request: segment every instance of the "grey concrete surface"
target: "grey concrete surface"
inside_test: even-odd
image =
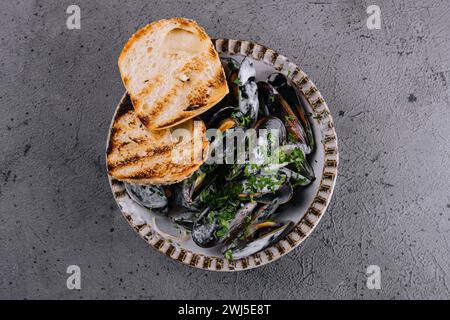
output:
[[[450,1],[336,1],[240,1],[86,1],[74,0],[52,1],[25,0],[0,2],[0,147],[0,298],[37,299],[81,298],[108,299],[268,298],[279,299],[450,299],[450,294],[450,54]],[[205,272],[180,265],[148,247],[127,224],[116,207],[107,182],[104,165],[104,146],[110,120],[116,104],[124,91],[116,64],[118,55],[124,43],[135,30],[153,20],[172,16],[183,16],[195,19],[214,37],[250,39],[278,50],[300,65],[316,83],[330,106],[336,123],[341,156],[338,181],[333,200],[319,227],[303,245],[275,263],[247,272],[228,274]],[[79,265],[82,273],[82,290],[66,289],[66,267],[72,264]],[[81,30],[67,30],[65,9],[72,3],[81,7]],[[366,7],[371,4],[381,6],[382,30],[368,30]],[[366,288],[366,267],[373,264],[381,267],[381,291]]]

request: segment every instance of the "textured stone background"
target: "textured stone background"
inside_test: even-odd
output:
[[[0,106],[0,298],[303,298],[350,299],[450,298],[450,88],[450,5],[449,1],[262,1],[78,1],[25,1],[0,1]],[[183,16],[196,19],[211,36],[250,39],[278,50],[299,64],[316,83],[327,100],[336,122],[341,156],[338,181],[332,203],[318,228],[303,245],[277,262],[252,271],[229,274],[205,272],[183,266],[152,250],[133,231],[122,217],[113,200],[105,174],[104,159],[105,140],[113,111],[124,90],[119,77],[116,61],[123,44],[134,31],[150,21],[171,16]],[[71,264],[80,265],[82,272],[82,291],[69,291],[66,287],[66,267]],[[366,266],[378,264],[382,271],[382,290],[366,289]],[[81,6],[81,30],[67,30],[65,10],[70,3]],[[368,30],[366,8],[370,3],[381,6],[382,30]]]

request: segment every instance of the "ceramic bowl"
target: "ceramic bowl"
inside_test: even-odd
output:
[[[158,229],[153,226],[153,214],[133,201],[128,195],[122,182],[109,178],[112,191],[115,199],[125,218],[134,230],[151,246],[168,257],[186,265],[206,270],[219,271],[239,271],[253,268],[267,264],[278,259],[298,246],[307,238],[318,224],[324,214],[332,196],[337,174],[338,158],[337,139],[332,117],[325,101],[317,88],[307,75],[295,64],[291,62],[284,56],[269,48],[250,41],[226,39],[217,39],[213,40],[220,57],[231,56],[239,61],[246,57],[253,59],[257,74],[256,79],[266,79],[269,74],[276,71],[283,73],[287,77],[300,93],[309,114],[317,145],[315,152],[310,157],[310,161],[316,175],[316,180],[310,185],[297,191],[289,208],[283,211],[281,219],[294,221],[296,224],[292,231],[283,239],[262,251],[241,259],[231,261],[224,259],[217,248],[206,249],[199,247],[189,240],[178,243],[172,240],[166,240],[157,230],[162,230],[169,233],[175,229],[172,223],[168,218],[156,216]],[[131,104],[126,93],[122,98],[117,107],[111,125],[119,112]]]

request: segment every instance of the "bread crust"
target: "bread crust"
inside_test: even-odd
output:
[[[119,57],[118,62],[122,80],[131,98],[136,114],[144,125],[151,130],[158,130],[170,128],[195,117],[211,108],[221,100],[229,91],[222,66],[217,52],[208,35],[195,21],[183,18],[172,18],[153,22],[139,30],[131,37],[125,45]]]
[[[109,144],[107,150],[107,164],[108,174],[113,178],[135,184],[172,184],[184,180],[197,170],[206,159],[209,143],[205,136],[206,128],[202,120],[190,120],[180,126],[165,130],[151,131],[146,128],[136,116],[131,104],[121,108],[116,116],[111,130]],[[172,133],[179,128],[184,129],[191,133],[189,138],[184,141],[177,140]],[[189,158],[182,158],[189,161],[179,162],[174,161],[174,151],[181,152],[187,152]]]

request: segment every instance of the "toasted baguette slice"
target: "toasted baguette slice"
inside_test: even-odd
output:
[[[118,63],[123,83],[131,97],[137,116],[146,127],[152,130],[157,130],[171,127],[196,116],[204,112],[219,102],[229,92],[222,66],[217,53],[210,38],[200,26],[194,21],[182,18],[172,18],[151,23],[138,31],[131,37],[124,47],[120,55]]]
[[[180,125],[170,129],[151,131],[144,126],[136,116],[130,102],[127,108],[117,115],[111,131],[107,154],[107,163],[109,175],[116,179],[136,184],[172,184],[185,179],[198,169],[205,160],[209,143],[205,136],[206,127],[201,120],[189,120]]]

